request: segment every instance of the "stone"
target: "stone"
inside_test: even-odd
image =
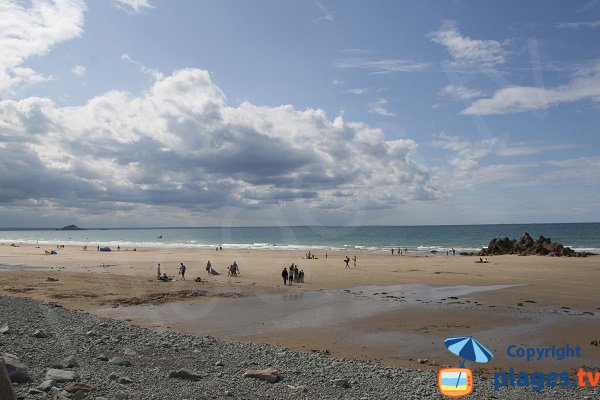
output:
[[[338,386],[344,388],[350,388],[350,384],[347,379],[340,378],[338,379],[331,380],[331,384],[332,383],[336,386]]]
[[[428,363],[428,359],[419,359],[417,360],[419,364],[424,364]]]
[[[135,351],[131,349],[127,348],[128,349],[125,349],[123,354],[126,356],[132,357],[137,356],[138,353]]]
[[[54,380],[59,383],[66,382],[71,382],[77,380],[77,374],[73,371],[58,369],[51,368],[46,372],[45,380]]]
[[[96,333],[92,330],[90,330],[85,333],[85,334],[87,337],[91,337],[96,336]]]
[[[109,363],[120,366],[130,366],[131,364],[131,362],[127,359],[123,357],[119,356],[117,356],[110,359],[109,358]]]
[[[5,354],[1,357],[4,361],[7,372],[11,382],[18,383],[22,383],[30,381],[31,379],[26,365],[21,362],[17,357],[13,355],[8,353],[3,353]]]
[[[102,361],[109,361],[109,359],[106,355],[102,354],[101,354],[97,356],[96,359]]]
[[[52,277],[47,277],[47,280],[45,281],[50,282],[58,282],[59,280],[58,278]]]
[[[49,391],[53,387],[57,387],[58,385],[56,381],[54,380],[44,380],[40,385],[36,387],[37,389],[45,392]]]
[[[44,393],[44,392],[36,388],[31,388],[28,390],[28,394],[30,394],[35,395]]]
[[[74,356],[68,356],[62,361],[61,366],[63,368],[74,368],[79,366],[79,364],[75,358]]]
[[[48,335],[45,331],[41,330],[35,330],[32,336],[36,338],[47,338],[48,336]]]
[[[122,392],[118,392],[115,396],[116,399],[121,400],[128,400],[129,398],[128,394],[124,392],[120,391]]]
[[[112,381],[117,380],[121,377],[119,375],[113,372],[114,373],[109,374],[107,378],[108,378],[109,381]]]
[[[73,382],[64,386],[64,390],[70,393],[75,393],[80,391],[88,393],[96,389],[95,386],[86,383],[80,382]]]
[[[0,327],[0,334],[9,334],[10,332],[10,328],[8,324],[5,324]]]
[[[224,363],[220,360],[216,362],[215,365],[216,366],[224,366]]]
[[[298,386],[291,385],[287,385],[290,389],[297,392],[301,392],[305,393],[308,392],[308,389],[306,385],[296,385]]]
[[[127,377],[120,377],[118,380],[119,383],[122,384],[129,384],[133,383],[133,380],[131,378]]]
[[[172,378],[177,378],[181,379],[197,381],[201,379],[203,377],[200,373],[187,369],[183,368],[176,371],[172,371],[169,373],[169,377]]]
[[[274,383],[278,381],[279,377],[279,371],[273,368],[268,368],[261,370],[248,370],[244,372],[243,376],[256,379],[265,381],[270,383]]]

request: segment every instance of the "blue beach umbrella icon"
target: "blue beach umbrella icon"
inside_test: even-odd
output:
[[[463,368],[465,360],[482,363],[489,362],[493,357],[492,352],[479,343],[476,339],[471,336],[466,337],[452,337],[444,339],[444,344],[450,352],[463,358],[460,368]]]
[[[482,363],[489,362],[493,357],[492,352],[486,348],[471,336],[466,337],[452,337],[444,339],[444,343],[448,350],[454,354],[463,357],[459,368],[464,368],[465,360]],[[460,372],[457,381],[457,386],[460,379]]]

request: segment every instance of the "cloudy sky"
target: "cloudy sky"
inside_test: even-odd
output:
[[[0,227],[52,227],[73,223],[89,227],[134,226],[177,226],[433,224],[600,221],[600,1],[479,1],[216,0],[194,1],[150,0],[2,0],[0,6]]]

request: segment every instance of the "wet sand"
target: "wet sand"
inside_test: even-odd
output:
[[[599,366],[600,355],[591,342],[600,339],[600,293],[597,288],[600,276],[600,257],[576,258],[524,257],[511,256],[489,257],[490,264],[476,264],[473,257],[420,257],[348,252],[319,254],[317,260],[304,260],[300,252],[179,249],[143,249],[105,253],[73,247],[59,250],[57,256],[44,255],[44,249],[29,245],[14,247],[0,245],[0,293],[34,298],[75,309],[108,315],[158,329],[180,330],[200,335],[208,334],[237,340],[267,343],[308,351],[328,351],[334,355],[381,361],[386,364],[436,369],[438,364],[456,365],[456,359],[447,352],[441,343],[446,336],[474,335],[499,355],[487,367],[519,366],[519,360],[509,359],[504,354],[507,344],[540,345],[580,344],[585,358],[576,360],[572,366]],[[289,287],[282,284],[280,271],[293,262],[306,272],[305,283]],[[179,263],[184,262],[188,268],[187,281],[157,282],[154,276],[157,261],[168,275],[176,276]],[[241,276],[228,278],[224,270],[234,259],[240,265]],[[344,269],[343,257],[358,256],[358,268]],[[204,269],[207,259],[223,275],[210,277]],[[544,370],[552,363],[541,364],[521,363],[524,368]],[[429,363],[419,364],[417,358],[429,358]],[[203,277],[201,284],[191,281],[196,276]],[[56,282],[46,281],[49,276],[57,278]],[[571,367],[566,361],[558,366]]]

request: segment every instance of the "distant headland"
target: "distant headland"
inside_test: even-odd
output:
[[[57,228],[57,230],[70,230],[68,231],[75,230],[82,230],[84,229],[77,227],[79,226],[73,225],[68,225],[61,228]]]

